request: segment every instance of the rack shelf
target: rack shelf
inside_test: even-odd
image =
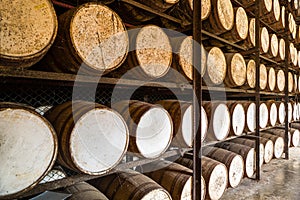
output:
[[[193,150],[189,148],[184,148],[182,149],[178,149],[170,150],[166,152],[161,156],[159,158],[151,159],[141,159],[129,162],[122,164],[120,164],[111,171],[107,173],[101,175],[93,176],[84,174],[80,174],[72,176],[58,180],[41,184],[38,185],[28,192],[21,195],[17,196],[17,198],[23,198],[35,195],[43,192],[47,190],[54,190],[63,187],[71,186],[72,185],[79,182],[86,181],[97,178],[114,173],[118,171],[124,170],[127,169],[146,164],[156,161],[163,158],[169,158],[175,156],[182,156],[187,152]]]

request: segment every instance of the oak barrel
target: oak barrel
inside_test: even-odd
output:
[[[209,15],[208,19],[204,20],[202,25],[203,29],[207,30],[208,31],[217,35],[224,33],[231,30],[233,28],[234,24],[234,11],[233,6],[230,0],[211,0],[212,6],[211,10],[211,14]]]
[[[262,166],[263,162],[268,163],[270,162],[273,157],[273,144],[271,140],[264,138],[260,137],[260,166]],[[239,138],[235,138],[229,141],[236,143],[246,145],[250,147],[255,148],[256,147],[255,143],[256,139],[255,136],[251,135],[247,135]]]
[[[242,106],[243,105],[245,112],[246,116],[246,120],[245,131],[247,131],[254,132],[255,130],[256,125],[255,118],[256,118],[255,114],[256,104],[253,102],[241,102]]]
[[[286,52],[285,47],[285,41],[282,37],[280,40],[279,38],[279,50],[278,55],[279,53],[279,59],[276,60],[283,61],[285,60],[285,50]]]
[[[298,56],[298,52],[293,43],[291,42],[289,46],[289,49],[291,61],[295,67],[296,65],[297,67]]]
[[[261,103],[259,107],[259,112],[260,110],[259,116],[260,114],[259,118],[259,122],[260,128],[266,128],[269,120],[269,111],[266,104],[265,103]]]
[[[279,47],[279,43],[278,38],[276,34],[271,34],[270,41],[270,46],[268,55],[269,55],[268,57],[272,58],[276,58],[278,55]]]
[[[223,143],[218,143],[214,145],[214,146],[231,151],[240,155],[241,155],[244,161],[244,165],[245,169],[244,168],[245,174],[249,178],[253,176],[255,167],[255,149],[251,147],[244,145],[234,143],[230,142],[221,142]]]
[[[202,167],[202,175],[205,181],[206,189],[206,199],[220,199],[225,191],[227,187],[228,181],[228,171],[225,165],[217,161],[207,157],[203,156],[201,157]],[[177,162],[191,169],[193,168],[193,160],[184,158],[181,158],[176,161]]]
[[[130,134],[130,139],[128,151],[135,154],[136,156],[140,156],[148,158],[155,158],[159,156],[165,152],[168,148],[171,142],[173,134],[173,125],[171,117],[165,109],[160,106],[151,104],[145,102],[137,101],[121,101],[116,103],[112,105],[112,108],[118,111],[122,115],[126,122],[128,126]]]
[[[221,148],[211,147],[205,147],[202,151],[202,155],[223,163],[227,168],[228,170],[228,182],[230,186],[234,188],[238,186],[244,176],[244,163],[243,158],[239,155],[235,153]]]
[[[273,67],[270,67],[268,71],[268,82],[267,86],[268,90],[273,91],[275,90],[276,84],[276,73]]]
[[[97,189],[93,186],[85,182],[80,182],[73,185],[66,187],[63,191],[68,193],[71,194],[73,195],[67,199],[70,200],[108,200],[108,198]]]
[[[294,78],[292,73],[290,72],[288,72],[288,92],[291,93],[293,92],[294,84],[293,86],[294,82]]]
[[[210,141],[217,140],[224,140],[228,136],[230,129],[230,115],[229,110],[226,104],[219,102],[208,102],[203,104],[203,106],[207,114],[209,126],[208,131],[206,136],[206,140]]]
[[[204,77],[204,82],[205,80],[206,85],[218,85],[222,84],[226,76],[227,68],[226,59],[224,54],[221,49],[217,47],[213,47],[208,51],[207,62],[207,72]]]
[[[113,174],[96,179],[90,180],[89,183],[95,187],[103,193],[108,199],[113,200],[120,200],[118,199],[127,200],[139,200],[143,199],[164,200],[170,200],[172,199],[170,195],[166,190],[153,180],[142,174],[132,170],[126,169],[127,170],[120,171]]]
[[[229,142],[235,143],[237,144],[241,144],[247,146],[248,146],[255,149],[256,145],[255,146],[255,141],[248,138],[246,137],[248,136],[242,136],[242,137],[231,139],[233,140],[229,140]],[[260,145],[260,165],[261,167],[264,161],[264,155],[265,153],[264,146],[261,142]]]
[[[261,19],[266,23],[269,24],[275,23],[279,21],[280,19],[281,9],[279,0],[271,0],[271,7],[272,6],[271,12],[270,12],[267,14],[262,15]],[[267,0],[269,1],[270,1],[270,0]]]
[[[45,116],[53,125],[58,135],[59,145],[58,162],[62,165],[77,172],[81,172],[92,175],[96,175],[105,173],[115,167],[122,159],[128,147],[129,135],[128,129],[124,120],[117,112],[103,105],[91,102],[81,101],[74,101],[72,102],[68,102],[55,106],[48,111]]]
[[[227,74],[224,80],[224,82],[227,86],[232,87],[238,87],[244,85],[244,84],[246,80],[246,72],[247,70],[245,61],[243,57],[240,53],[227,53],[225,54],[227,65]]]
[[[268,79],[268,75],[266,66],[264,64],[260,64],[260,88],[261,90],[265,90],[267,86]]]
[[[293,109],[292,104],[291,102],[288,102],[288,121],[289,123],[292,122]]]
[[[171,42],[173,49],[174,54],[173,57],[172,67],[182,74],[188,81],[193,80],[193,59],[192,61],[193,55],[193,41],[194,41],[191,36],[186,37],[185,36],[181,37],[171,38]],[[207,53],[202,44],[200,45],[201,51],[201,71],[199,72],[203,78],[206,71],[206,65]],[[200,55],[200,51],[198,54]],[[196,48],[199,47],[198,45]]]
[[[259,1],[261,8],[261,9],[260,13],[261,17],[271,12],[272,10],[272,8],[273,0],[263,0]],[[250,6],[249,10],[254,13],[255,13],[256,9],[257,9],[255,4],[252,4],[252,6]]]
[[[300,140],[300,134],[299,129],[290,128],[292,129],[290,129],[291,137],[291,142],[292,146],[297,147],[298,147]]]
[[[16,0],[12,2],[8,0],[2,0],[0,3],[1,12],[0,29],[1,40],[0,47],[0,66],[7,67],[23,68],[31,66],[39,61],[46,53],[53,43],[57,33],[57,18],[52,4],[50,0],[42,0],[38,1],[26,0]]]
[[[41,181],[48,173],[54,164],[56,158],[58,146],[57,137],[55,131],[51,125],[46,119],[36,112],[30,107],[13,103],[6,103],[2,102],[0,105],[0,139],[0,161],[0,181],[1,185],[0,190],[0,198],[9,198],[9,196],[19,194],[27,191],[31,189]]]
[[[277,122],[278,113],[276,112],[278,111],[277,108],[276,104],[274,100],[268,100],[270,101],[266,101],[265,103],[269,111],[268,123],[267,125],[271,126],[275,126]]]
[[[280,19],[277,21],[271,24],[269,24],[273,29],[277,31],[284,30],[285,26],[285,6],[281,6],[280,11]]]
[[[57,72],[79,73],[92,74],[105,74],[117,68],[125,61],[129,47],[129,39],[124,25],[121,19],[113,10],[102,4],[95,2],[91,2],[72,9],[59,16],[59,21],[58,36],[55,41],[53,46],[47,55],[45,61],[50,69]]]
[[[178,200],[191,199],[192,197],[192,179],[193,171],[190,169],[177,163],[173,163],[169,161],[165,161],[161,160],[156,162],[145,165],[142,166],[143,171],[147,171],[143,173],[156,182],[169,192],[173,200]]]
[[[279,124],[283,124],[285,120],[285,115],[286,115],[285,111],[285,107],[283,102],[276,102],[276,104],[278,111],[278,120]]]
[[[248,61],[247,65],[247,69],[246,73],[247,72],[246,76],[247,80],[247,84],[251,89],[255,88],[256,84],[256,65],[255,61],[251,59],[251,60]]]
[[[296,74],[294,74],[294,85],[293,92],[298,93],[298,75]]]
[[[269,139],[273,142],[274,148],[274,157],[276,158],[280,158],[282,156],[284,149],[284,139],[282,137],[271,134],[267,132],[262,131],[260,134],[261,134],[261,138],[262,137]]]
[[[247,13],[243,7],[236,7],[238,8],[234,8],[235,16],[234,26],[233,26],[232,30],[225,33],[220,36],[234,43],[239,42],[246,39],[248,35],[248,26],[249,26]]]
[[[280,70],[277,71],[277,76],[276,81],[277,79],[276,84],[277,82],[276,86],[278,91],[282,92],[284,90],[285,86],[285,76],[284,71],[280,69]]]
[[[162,106],[163,108],[167,110],[172,119],[173,123],[173,136],[172,145],[179,147],[185,148],[194,146],[193,145],[193,141],[192,122],[192,114],[193,110],[192,103],[188,102],[173,100],[162,100],[155,103],[158,104]],[[208,126],[208,121],[206,113],[203,107],[201,105],[201,136],[202,142],[205,138]]]
[[[264,132],[272,134],[280,137],[285,138],[285,128],[283,127],[274,127],[271,129],[265,130]],[[291,134],[289,130],[288,131],[288,145],[290,148],[291,144]]]
[[[239,136],[243,133],[245,126],[246,117],[244,108],[242,104],[238,102],[234,102],[230,101],[226,103],[228,104],[227,105],[230,113],[230,119],[231,123],[230,134],[233,135]]]

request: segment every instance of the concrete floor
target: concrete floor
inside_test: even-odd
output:
[[[221,200],[281,200],[300,200],[300,147],[294,148],[290,148],[290,160],[280,159],[274,159],[269,163],[262,166],[261,179],[259,182],[247,178],[243,179],[241,184],[236,188],[230,188],[226,190]]]

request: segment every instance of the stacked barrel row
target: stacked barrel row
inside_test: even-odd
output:
[[[256,117],[255,112],[256,106],[254,102],[248,101],[230,101],[225,103],[223,102],[214,101],[212,102],[204,102],[203,106],[207,114],[208,124],[208,130],[204,140],[209,141],[220,141],[224,140],[229,136],[240,136],[245,133],[254,132],[256,128]],[[259,114],[259,124],[260,128],[273,127],[277,125],[285,124],[285,108],[284,103],[279,101],[269,100],[270,101],[261,102],[259,106],[260,113]],[[297,102],[288,102],[288,121],[290,122],[299,120],[299,109],[300,104]]]
[[[52,167],[55,161],[61,165],[73,171],[93,175],[105,174],[114,168],[117,164],[121,162],[126,152],[131,155],[150,159],[160,157],[171,145],[177,147],[191,147],[193,142],[192,125],[192,112],[191,103],[170,100],[158,102],[156,105],[138,101],[123,101],[115,103],[109,108],[100,104],[83,101],[68,102],[53,106],[49,111],[44,110],[44,116],[35,111],[33,107],[12,103],[0,103],[0,112],[1,142],[0,148],[2,161],[1,165],[1,178],[0,197],[7,197],[11,195],[26,192],[39,183]],[[201,113],[205,116],[204,108]]]
[[[96,3],[89,3],[70,10],[60,16],[57,23],[56,16],[50,3],[45,0],[48,4],[43,4],[48,11],[41,14],[40,20],[46,27],[40,26],[41,30],[40,36],[48,41],[40,40],[41,44],[30,43],[31,39],[35,39],[31,33],[27,35],[26,29],[22,27],[22,36],[6,33],[10,25],[5,23],[6,29],[1,29],[8,42],[1,45],[0,59],[2,66],[28,67],[39,61],[54,42],[54,44],[50,50],[39,65],[32,68],[60,72],[101,75],[139,79],[155,79],[163,77],[168,81],[181,80],[192,81],[192,38],[184,36],[170,38],[166,31],[155,25],[148,25],[142,26],[138,29],[126,29],[122,19],[112,10],[106,6]],[[202,51],[201,62],[201,74],[206,85],[219,85],[223,83],[229,87],[255,88],[255,62],[239,53],[227,53],[218,48],[223,45],[209,38],[203,42],[204,46],[198,46],[198,56]],[[228,40],[249,48],[255,46],[255,21],[252,17],[249,21],[245,10],[241,7],[234,7],[230,1],[214,0],[212,6],[219,5],[216,12],[207,12],[207,19],[203,21],[203,26]],[[284,71],[273,66],[261,64],[260,69],[260,90],[278,91],[283,92],[285,85]],[[260,46],[262,54],[282,62],[285,58],[284,40],[273,34],[269,34],[267,28],[262,27],[260,32],[261,36]],[[278,17],[282,11],[274,16],[280,6],[277,0],[273,0],[273,10],[268,14],[264,14],[266,19],[273,20],[277,23],[281,22]],[[289,77],[289,92],[296,91],[300,78],[290,72]],[[33,4],[27,4],[23,2],[32,12],[22,12],[25,18],[30,18],[36,10],[32,9]],[[170,11],[176,13],[177,7],[190,2],[182,0]],[[26,27],[31,27],[32,20],[28,20]],[[8,8],[7,15],[16,11]],[[209,0],[204,1],[204,5],[211,5]],[[96,13],[106,13],[100,18]],[[44,50],[38,53],[37,47]],[[24,7],[17,7],[21,12]],[[210,6],[202,8],[210,10]],[[24,35],[29,37],[24,40]],[[262,3],[267,4],[268,0]],[[271,5],[264,5],[266,7]]]

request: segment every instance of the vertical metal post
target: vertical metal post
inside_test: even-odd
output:
[[[197,48],[201,42],[201,31],[202,27],[201,18],[201,0],[194,0],[193,3],[193,60],[193,64],[194,68],[193,69],[193,131],[194,135],[193,150],[193,191],[192,196],[193,194],[193,200],[200,200],[201,198],[201,154],[202,156],[201,148],[202,144],[201,143],[201,111],[202,91],[201,89],[202,81],[200,73],[201,71],[201,52],[201,48]]]
[[[285,159],[289,159],[289,155],[288,138],[288,115],[288,104],[289,100],[288,91],[288,75],[290,62],[289,49],[289,40],[288,17],[288,10],[290,9],[285,9],[285,16],[284,16],[286,21],[285,32],[284,36],[285,40],[285,63],[284,67],[285,77],[285,87],[284,91],[285,95],[284,102],[286,116],[285,114],[285,130],[284,143],[284,147]]]
[[[255,90],[256,114],[256,129],[255,133],[256,137],[256,144],[255,148],[256,156],[256,180],[260,180],[260,132],[259,128],[260,128],[259,124],[260,118],[260,114],[259,110],[260,104],[260,44],[260,19],[260,14],[261,10],[260,1],[256,1],[255,4],[256,8],[255,17],[255,52],[256,72],[256,85]]]

